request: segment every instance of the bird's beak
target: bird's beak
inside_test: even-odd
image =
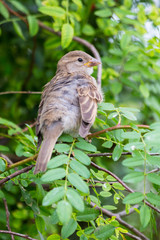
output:
[[[84,64],[85,66],[90,67],[97,66],[97,65],[101,64],[97,59],[93,58],[90,60],[90,61]]]

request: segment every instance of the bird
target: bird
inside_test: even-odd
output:
[[[70,134],[74,137],[80,136],[84,138],[88,135],[91,127],[95,120],[97,113],[97,103],[102,102],[102,94],[101,89],[97,85],[95,78],[90,75],[93,73],[93,66],[96,66],[101,63],[96,59],[85,52],[77,50],[71,51],[66,54],[58,61],[56,74],[45,86],[42,94],[41,101],[39,105],[36,127],[36,134],[38,138],[38,148],[40,148],[36,162],[34,173],[45,172],[47,168],[47,164],[51,157],[55,145],[59,137],[64,133]]]

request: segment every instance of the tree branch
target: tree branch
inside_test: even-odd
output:
[[[37,90],[37,92],[33,91],[8,91],[4,92],[0,92],[0,95],[15,94],[42,94],[42,92],[38,92]]]
[[[14,232],[5,230],[0,230],[0,233],[10,234],[24,238],[30,240],[37,240],[37,239],[29,237],[30,236],[26,235]]]
[[[9,223],[9,219],[10,213],[8,207],[7,202],[5,198],[3,198],[4,206],[5,206],[6,216],[6,220],[7,224],[6,225],[9,231],[11,231],[10,224]],[[11,239],[14,240],[14,237],[12,233],[11,235]]]
[[[94,133],[88,135],[87,138],[90,138],[88,139],[95,137],[96,137],[101,134],[115,130],[120,129],[132,129],[134,128],[129,125],[115,125],[117,126],[110,127]],[[135,125],[139,128],[144,128],[148,129],[150,128],[149,125]]]
[[[112,153],[94,153],[92,154],[88,154],[89,157],[100,157],[107,156],[111,156],[114,154]],[[121,156],[122,155],[125,155],[123,156],[128,155],[132,155],[132,152],[122,152]],[[160,154],[160,153],[147,153],[151,156],[159,156]],[[157,170],[157,172],[159,168],[156,169],[151,171],[155,171],[154,172]]]
[[[110,171],[106,169],[99,166],[93,162],[91,162],[91,165],[98,169],[99,170],[103,171],[107,173],[116,179],[127,191],[132,193],[136,191],[133,190],[129,187],[119,178],[113,173]],[[159,213],[160,213],[160,210],[149,203],[150,202],[145,201],[146,206],[147,205],[154,210]]]
[[[142,239],[145,240],[149,240],[149,239],[134,227],[123,220],[121,218],[118,214],[115,214],[103,208],[98,207],[95,203],[91,202],[91,204],[90,202],[91,206],[98,210],[103,212],[103,214],[108,215],[106,216],[111,217],[116,216],[116,220],[121,224],[127,228],[131,231],[135,233],[136,235],[140,237],[140,238],[135,237],[137,236],[131,235],[130,234],[130,238],[132,236],[133,239],[142,240]],[[125,233],[126,235],[128,234],[126,233]]]
[[[10,175],[1,180],[0,181],[0,187],[2,185],[13,178],[23,173],[27,172],[32,169],[35,165],[32,165],[28,166],[22,169],[17,171]]]

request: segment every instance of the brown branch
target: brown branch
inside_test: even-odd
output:
[[[26,235],[14,232],[5,230],[0,230],[0,233],[10,234],[24,238],[30,240],[37,240],[37,239],[29,237],[30,236]]]
[[[9,223],[9,219],[10,213],[8,207],[7,202],[5,198],[3,198],[4,206],[5,206],[6,216],[6,220],[7,224],[6,225],[8,230],[11,231],[10,224]],[[12,233],[11,235],[11,239],[14,240],[14,237]]]
[[[97,169],[101,171],[103,171],[107,173],[116,179],[127,191],[131,193],[135,192],[135,191],[126,185],[121,179],[116,176],[118,175],[116,175],[110,171],[106,169],[99,166],[93,162],[91,162],[92,167],[93,166]],[[153,206],[153,205],[146,201],[144,201],[146,205],[147,205],[154,210],[159,213],[160,213],[160,210],[157,208]]]
[[[1,180],[0,181],[0,187],[2,185],[13,178],[23,173],[27,172],[32,169],[35,165],[32,165],[28,166],[22,169],[17,171],[10,175]]]
[[[89,157],[98,157],[111,156],[114,154],[112,153],[94,153],[92,154],[88,154]],[[132,152],[122,152],[121,156],[122,155],[125,155],[123,156],[128,155],[132,155]],[[159,156],[160,154],[160,153],[147,153],[151,156]],[[158,171],[158,168],[154,170],[154,171]]]
[[[149,239],[134,227],[123,220],[121,218],[118,214],[115,214],[103,208],[98,207],[95,203],[91,202],[91,204],[90,202],[91,206],[98,210],[103,212],[103,214],[108,215],[106,216],[111,217],[116,216],[116,220],[121,224],[127,228],[131,231],[135,233],[138,237],[141,237],[139,238],[135,237],[137,236],[131,235],[130,234],[130,238],[132,236],[133,239],[142,240],[142,239],[145,240],[149,240]],[[126,235],[128,234],[126,233],[125,233]]]
[[[94,133],[88,135],[87,138],[90,138],[88,139],[95,137],[96,137],[101,134],[115,130],[120,129],[132,129],[134,128],[129,125],[115,125],[117,126],[110,127]],[[147,125],[135,125],[139,128],[144,128],[148,129],[151,128]]]
[[[9,12],[19,18],[24,22],[25,22],[28,27],[28,23],[25,17],[24,17],[12,9],[2,0],[0,0],[1,3],[2,1],[2,4],[6,7]]]
[[[42,92],[36,91],[38,92],[34,91],[7,91],[5,92],[0,92],[0,95],[15,94],[42,94]]]

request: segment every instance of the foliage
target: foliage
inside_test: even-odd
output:
[[[0,158],[0,169],[1,173],[0,184],[0,210],[1,214],[0,221],[2,229],[6,229],[6,221],[9,220],[4,199],[6,199],[10,213],[10,226],[12,231],[25,234],[35,239],[78,239],[82,240],[93,239],[135,239],[136,235],[143,239],[158,239],[159,235],[156,226],[158,219],[160,200],[159,188],[160,184],[159,170],[160,166],[159,155],[160,136],[159,61],[159,40],[155,33],[160,24],[160,10],[150,1],[133,1],[129,0],[119,1],[85,1],[77,0],[67,1],[49,0],[23,1],[9,0],[0,2],[1,25],[1,52],[0,57],[1,91],[40,91],[43,85],[55,74],[57,61],[68,51],[78,49],[89,52],[88,46],[79,41],[74,41],[73,36],[78,36],[93,44],[98,50],[102,59],[103,66],[102,75],[102,83],[104,94],[104,102],[98,105],[98,113],[93,130],[94,134],[88,136],[88,141],[81,138],[74,139],[67,135],[62,135],[55,147],[52,158],[48,164],[47,171],[43,174],[33,175],[33,170],[27,171],[25,167],[35,162],[37,154],[37,138],[32,127],[26,123],[33,122],[36,117],[40,96],[35,94],[26,95],[22,94],[0,95],[1,101],[1,115],[0,120],[1,130],[0,151],[3,153]],[[148,25],[152,25],[151,34],[147,33]],[[0,233],[2,239],[8,239],[8,235]],[[43,25],[52,28],[53,32],[42,26]],[[23,238],[15,235],[15,240]],[[10,159],[17,162],[10,164]],[[138,229],[134,231],[133,226]]]

